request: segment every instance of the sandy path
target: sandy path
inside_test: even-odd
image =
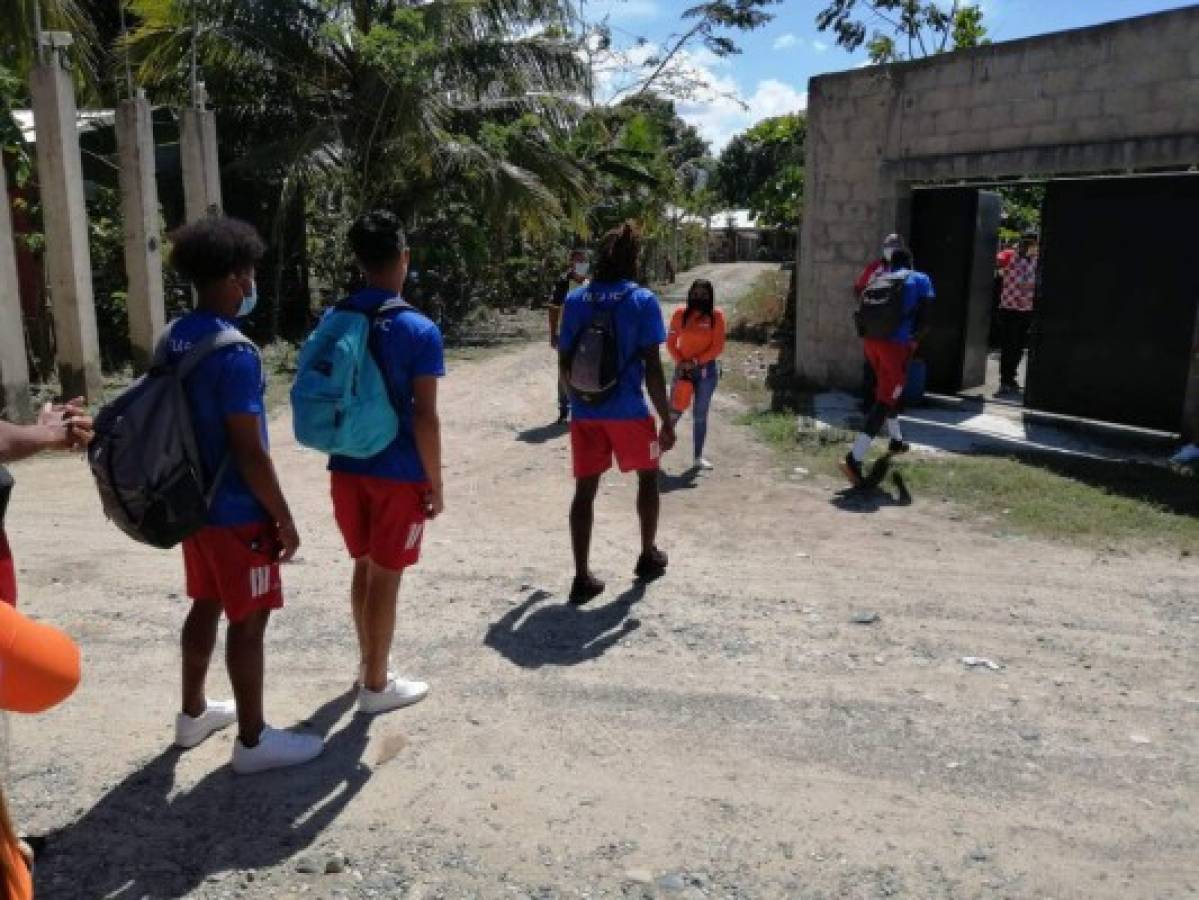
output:
[[[534,346],[456,369],[443,386],[449,513],[430,530],[424,561],[405,584],[395,660],[435,686],[426,704],[367,723],[348,712],[355,657],[345,602],[347,568],[332,521],[322,460],[292,443],[285,420],[274,423],[277,458],[305,539],[301,562],[285,571],[288,605],[268,633],[268,716],[281,726],[307,719],[331,734],[325,758],[304,770],[243,780],[230,774],[228,734],[184,755],[167,749],[177,700],[176,639],[184,608],[178,555],[140,549],[103,521],[84,467],[50,459],[20,465],[10,522],[28,612],[63,625],[84,647],[86,680],[72,701],[40,719],[11,718],[8,787],[17,819],[33,833],[59,829],[39,873],[40,897],[513,897],[674,895],[692,897],[1191,897],[1198,891],[1199,568],[1194,559],[1090,552],[999,536],[957,520],[935,502],[859,515],[830,505],[832,485],[782,479],[771,457],[732,422],[737,408],[719,396],[710,451],[720,467],[692,487],[670,478],[662,543],[673,555],[672,573],[640,595],[631,588],[635,538],[632,482],[610,477],[599,502],[595,565],[611,589],[584,612],[560,605],[569,581],[567,440],[543,426],[554,406],[549,348]],[[339,850],[349,855],[349,872],[323,876],[296,871]],[[995,658],[1002,671],[967,671],[958,660],[968,654]],[[874,626],[849,623],[863,609],[882,616]],[[216,671],[212,694],[226,696],[227,680]]]

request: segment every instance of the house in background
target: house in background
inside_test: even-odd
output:
[[[709,227],[709,257],[712,262],[765,261],[781,262],[794,260],[797,246],[798,229],[777,229],[764,227],[755,219],[749,210],[718,211],[711,217]]]

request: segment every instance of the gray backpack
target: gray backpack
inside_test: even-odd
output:
[[[88,449],[88,459],[106,515],[124,532],[139,542],[165,549],[174,546],[206,525],[209,507],[228,465],[227,456],[210,479],[206,477],[196,441],[184,381],[200,362],[216,351],[238,344],[255,345],[237,330],[227,329],[213,334],[193,346],[175,365],[166,363],[171,328],[167,329],[157,344],[151,369],[100,411],[95,418],[95,437]]]

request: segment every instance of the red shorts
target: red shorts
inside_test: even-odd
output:
[[[334,472],[331,479],[331,490],[336,520],[350,556],[356,560],[367,558],[382,568],[399,571],[413,565],[419,560],[426,518],[424,498],[430,487],[426,484],[398,482],[382,478]]]
[[[0,601],[16,607],[17,597],[17,587],[14,563],[6,536],[2,528],[0,530]]]
[[[865,355],[876,375],[876,401],[893,408],[898,404],[906,386],[908,366],[912,355],[912,348],[909,344],[877,339],[865,339],[864,344]]]
[[[571,420],[571,443],[574,477],[579,479],[597,476],[609,470],[614,456],[621,472],[654,471],[659,468],[660,448],[655,422],[651,417],[638,420]]]
[[[219,601],[230,622],[237,622],[258,611],[278,609],[284,605],[278,559],[279,544],[276,525],[268,523],[251,523],[246,525],[223,527],[206,527],[182,543],[188,597],[194,600]]]

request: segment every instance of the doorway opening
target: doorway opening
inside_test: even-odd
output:
[[[937,295],[922,352],[929,392],[1172,433],[1182,430],[1187,387],[1198,342],[1199,266],[1194,263],[1194,210],[1199,207],[1199,173],[1169,173],[914,186],[909,235],[917,267],[931,276]],[[1031,277],[1031,312],[1013,314],[1012,307],[1024,307],[1017,284]],[[1012,372],[1001,372],[1005,341],[1010,369],[1014,343],[1020,343],[1019,361]],[[1036,234],[1036,251],[1027,255],[1017,249],[1024,235]],[[1020,390],[1001,385],[1002,380],[1014,381]]]

